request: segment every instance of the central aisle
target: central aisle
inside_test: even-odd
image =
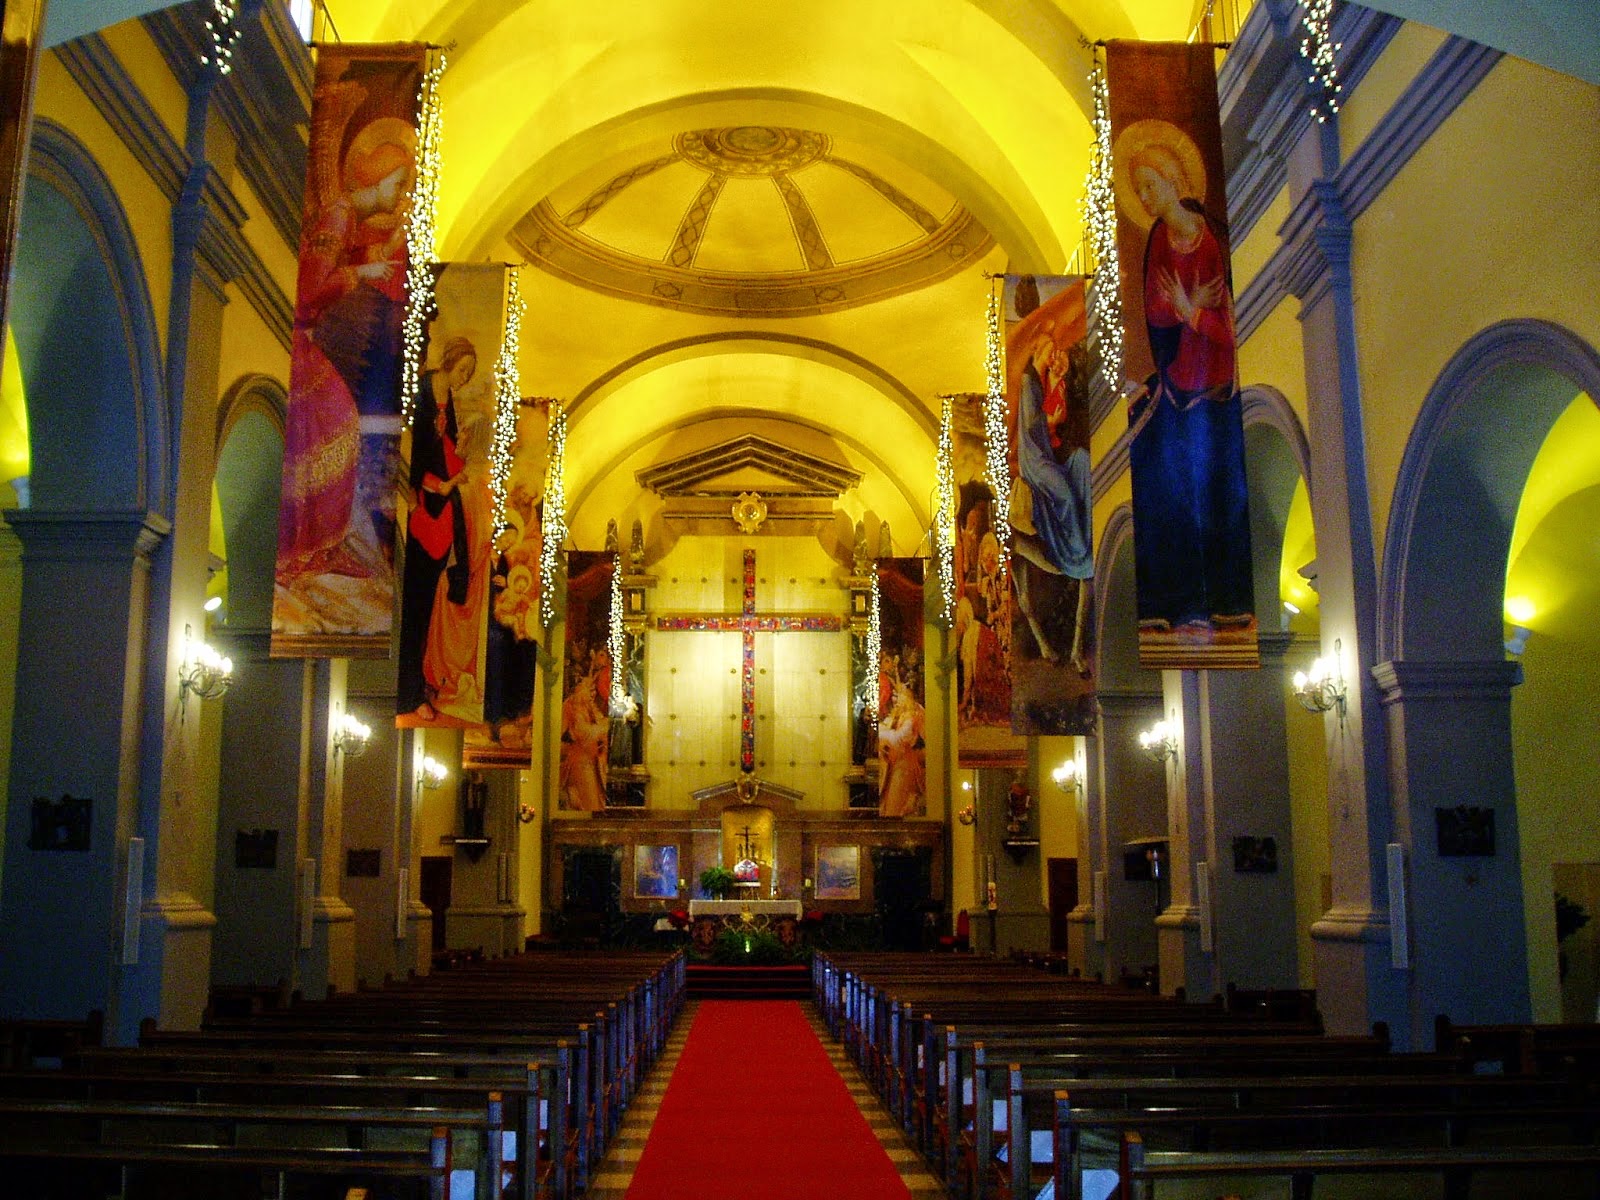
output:
[[[850,1095],[798,1004],[792,1001],[705,1001],[700,1005],[627,1192],[628,1200],[722,1200],[758,1196],[765,1200],[902,1200],[911,1194]]]

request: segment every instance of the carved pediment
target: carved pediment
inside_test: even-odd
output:
[[[638,483],[664,497],[735,497],[750,491],[764,496],[837,497],[860,484],[861,474],[840,463],[752,434],[698,450],[637,472]]]

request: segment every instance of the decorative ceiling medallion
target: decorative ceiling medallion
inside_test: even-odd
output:
[[[675,139],[675,148],[684,159],[715,174],[749,176],[771,176],[797,170],[827,153],[830,147],[830,139],[818,132],[766,126],[740,126],[686,132]]]
[[[744,492],[739,495],[733,504],[731,512],[735,523],[741,532],[751,534],[757,533],[767,517],[768,506],[759,494],[751,492]]]

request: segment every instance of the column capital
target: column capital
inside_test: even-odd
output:
[[[149,560],[172,530],[172,523],[160,514],[140,509],[118,510],[57,510],[15,509],[4,511],[5,519],[22,543],[24,562],[52,561],[72,562]]]
[[[1402,702],[1480,700],[1506,699],[1511,689],[1523,681],[1521,662],[1498,660],[1456,662],[1444,661],[1395,660],[1376,664],[1370,670],[1378,689],[1380,705],[1387,706]]]
[[[1387,909],[1345,906],[1336,906],[1323,914],[1309,929],[1312,941],[1358,943],[1389,943],[1391,934]]]
[[[1162,709],[1163,697],[1159,691],[1136,691],[1102,690],[1097,693],[1096,700],[1103,717],[1124,719],[1145,716],[1151,708]]]

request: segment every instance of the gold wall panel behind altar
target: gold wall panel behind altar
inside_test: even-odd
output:
[[[1080,277],[1008,276],[1005,281],[1006,367],[1011,484],[1010,520],[1013,531],[1011,569],[1011,726],[1015,733],[1030,735],[1084,735],[1093,732],[1095,718],[1092,632],[1093,553],[1090,466],[1089,358],[1084,280]]]
[[[419,90],[427,52],[423,45],[326,45],[318,54],[292,341],[272,630],[274,656],[387,656],[393,626],[396,458],[398,453],[401,328],[407,292],[406,220],[415,173]]]
[[[1236,339],[1214,53],[1211,45],[1112,41],[1106,51],[1129,408],[1140,663],[1148,669],[1258,667],[1241,399],[1237,387]]]
[[[532,768],[532,705],[538,647],[546,635],[540,622],[540,566],[543,496],[548,458],[549,405],[546,400],[523,400],[519,407],[515,455],[507,487],[507,515],[511,527],[500,539],[491,579],[484,726],[467,730],[463,739],[463,767]]]
[[[615,552],[568,551],[566,649],[563,682],[559,799],[561,808],[597,812],[605,807],[610,721],[608,710],[612,667],[608,646],[612,575],[619,566]]]
[[[493,365],[504,341],[506,269],[502,264],[449,264],[433,267],[435,315],[428,324],[413,420],[401,447],[409,487],[401,511],[405,529],[397,683],[397,725],[403,727],[469,727],[483,724],[492,558],[492,501],[489,479],[496,401]]]
[[[919,816],[926,811],[926,759],[924,661],[924,594],[925,560],[918,558],[881,558],[875,563],[879,581],[880,645],[877,714],[877,753],[880,763],[879,813],[883,816]]]
[[[740,772],[741,632],[651,628],[647,635],[651,660],[647,678],[645,754],[651,809],[692,807],[691,792],[727,782]],[[850,751],[849,692],[849,633],[839,630],[760,633],[754,635],[755,684],[753,710],[755,769],[762,780],[802,791],[806,808],[843,808]],[[813,537],[748,537],[683,536],[651,570],[657,581],[651,599],[653,613],[735,616],[743,604],[743,549],[755,548],[755,608],[758,613],[817,613],[843,619],[849,596],[839,583],[842,570]]]
[[[1020,766],[1026,764],[1026,741],[1011,730],[1011,607],[1007,579],[1000,566],[999,544],[990,515],[993,494],[986,478],[985,436],[979,396],[957,396],[953,404],[952,454],[956,492],[957,523],[955,552],[956,610],[952,639],[956,648],[958,697],[957,710],[958,763],[961,767]]]

